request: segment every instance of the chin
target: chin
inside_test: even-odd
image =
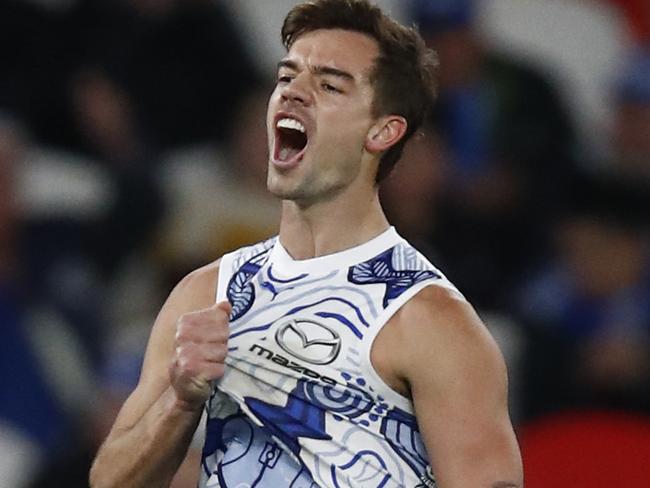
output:
[[[267,188],[270,193],[274,196],[280,199],[287,200],[291,200],[295,199],[295,195],[299,193],[288,185],[278,180],[280,178],[274,177],[270,177],[267,181]]]
[[[302,192],[285,188],[269,188],[271,194],[277,198],[282,200],[298,202],[306,200],[305,196]]]
[[[302,207],[311,205],[309,202],[313,202],[318,199],[304,188],[280,184],[276,181],[274,182],[269,182],[267,186],[270,193],[277,198],[286,201],[290,201],[295,203]]]
[[[279,173],[272,168],[270,168],[267,180],[267,187],[270,193],[283,200],[293,201],[301,207],[305,207],[334,198],[348,185],[341,181],[329,181],[326,175],[321,174],[318,178],[314,174],[307,175],[303,173],[300,177],[297,173],[289,174]]]

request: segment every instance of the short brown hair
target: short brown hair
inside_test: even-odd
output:
[[[434,100],[436,92],[435,79],[436,57],[432,50],[428,49],[416,29],[403,26],[384,14],[380,8],[365,0],[314,0],[296,6],[288,14],[284,21],[281,33],[284,46],[289,50],[298,37],[306,33],[320,29],[342,29],[366,34],[377,41],[380,53],[369,78],[375,89],[373,108],[375,116],[390,114],[403,116],[407,121],[407,130],[405,136],[382,156],[375,181],[380,182],[389,174],[401,156],[405,144],[423,122]]]

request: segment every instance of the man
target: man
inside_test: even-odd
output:
[[[521,464],[506,405],[506,371],[499,351],[473,311],[451,284],[390,228],[377,198],[377,183],[398,159],[403,145],[422,120],[432,92],[433,60],[417,34],[395,23],[365,0],[319,0],[296,6],[286,17],[281,35],[289,53],[279,64],[278,80],[268,107],[269,160],[268,187],[283,203],[279,237],[229,254],[185,278],[172,292],[153,328],[139,384],[125,405],[91,470],[92,486],[166,486],[182,460],[207,400],[208,419],[200,486],[216,487],[472,487],[521,487]]]

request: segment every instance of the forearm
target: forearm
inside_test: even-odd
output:
[[[440,469],[436,471],[434,467],[438,488],[523,488],[523,469],[518,448],[515,443],[514,435],[494,435],[482,446],[474,446],[468,449],[466,444],[464,448],[452,450],[448,458],[438,463]]]
[[[184,458],[201,415],[201,410],[195,411],[186,408],[176,400],[173,390],[169,387],[158,399],[139,421],[127,430],[113,430],[100,449],[90,472],[90,485],[94,488],[114,488],[167,487]]]
[[[439,488],[508,488],[523,488],[523,481],[507,481],[485,482],[484,480],[478,481],[474,479],[466,479],[458,479],[451,482],[441,482],[436,479],[436,487]]]

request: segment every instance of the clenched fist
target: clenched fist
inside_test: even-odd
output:
[[[211,382],[224,374],[224,363],[227,353],[227,343],[229,332],[229,318],[231,307],[227,300],[216,304],[206,309],[184,314],[177,321],[175,340],[175,350],[172,362],[170,366],[170,380],[178,399],[193,409],[200,409],[211,394]]]

